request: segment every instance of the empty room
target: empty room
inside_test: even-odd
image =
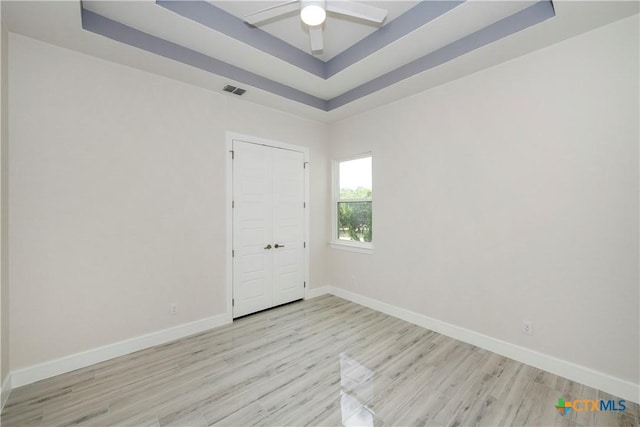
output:
[[[0,1],[0,369],[2,426],[599,426],[639,426],[640,418],[640,2],[537,0],[258,0]]]

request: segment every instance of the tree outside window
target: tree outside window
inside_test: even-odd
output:
[[[372,242],[372,157],[368,155],[355,159],[337,162],[337,205],[337,239],[358,242]]]

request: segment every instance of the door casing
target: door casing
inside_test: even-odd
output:
[[[278,148],[303,152],[305,165],[304,170],[304,202],[306,206],[304,213],[304,239],[306,247],[304,254],[305,299],[307,299],[309,294],[309,250],[310,246],[309,233],[309,220],[310,216],[309,199],[309,174],[310,170],[309,157],[309,148],[301,146],[263,138],[231,132],[226,132],[226,236],[226,281],[226,313],[227,321],[233,322],[233,308],[232,304],[233,294],[233,259],[232,255],[233,245],[233,210],[232,206],[233,196],[233,161],[232,157],[233,145],[233,140],[240,140],[246,142]]]

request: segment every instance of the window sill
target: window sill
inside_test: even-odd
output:
[[[366,254],[372,254],[374,249],[372,244],[366,243],[367,244],[360,243],[356,243],[345,241],[332,241],[328,243],[332,249],[336,249]]]

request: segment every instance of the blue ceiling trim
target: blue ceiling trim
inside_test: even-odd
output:
[[[82,25],[84,29],[109,38],[182,63],[249,85],[322,110],[327,111],[327,101],[298,90],[250,72],[243,69],[157,37],[143,32],[82,8]]]
[[[344,51],[334,57],[326,63],[326,77],[328,78],[334,75],[419,28],[427,23],[464,3],[467,0],[455,1],[430,1],[422,1],[417,5]]]
[[[204,0],[156,0],[156,4],[184,17],[199,23],[289,63],[326,80],[341,71],[410,33],[429,22],[465,2],[467,0],[423,0],[406,12],[330,60],[325,62],[260,29],[246,24],[243,20]]]
[[[328,111],[335,109],[380,90],[405,79],[445,63],[460,56],[539,23],[556,16],[551,0],[542,0],[529,7],[452,43],[353,89],[328,101]]]
[[[157,4],[177,14],[201,24],[287,62],[319,77],[325,78],[325,63],[319,59],[258,28],[250,26],[240,19],[204,0],[193,1],[155,0]]]
[[[551,18],[555,16],[554,8],[551,0],[541,0],[533,5],[521,11],[385,74],[329,100],[322,99],[193,50],[143,32],[82,8],[82,27],[86,30],[152,53],[222,76],[324,111],[331,111],[415,75],[445,63],[467,53]]]

